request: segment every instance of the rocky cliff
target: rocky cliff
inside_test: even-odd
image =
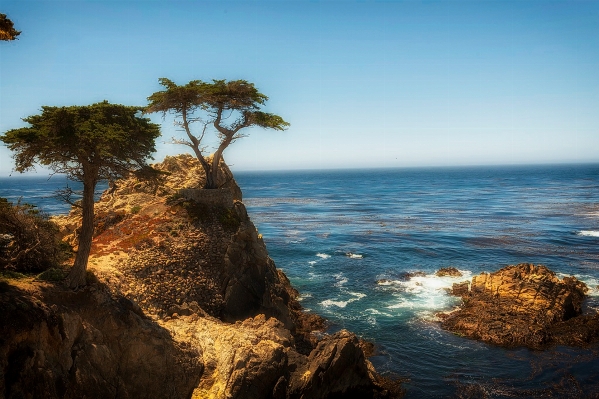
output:
[[[582,305],[587,289],[586,285],[574,277],[558,278],[554,272],[542,265],[520,264],[503,268],[493,273],[483,273],[472,278],[471,283],[454,284],[453,293],[463,298],[463,304],[457,311],[442,315],[442,327],[458,334],[503,346],[525,346],[536,349],[555,344],[580,346],[599,341],[599,314],[583,314]]]
[[[48,397],[74,397],[83,393],[89,397],[272,398],[392,397],[400,393],[396,385],[379,377],[366,357],[356,336],[346,330],[319,340],[311,331],[324,327],[324,321],[317,316],[304,313],[296,299],[297,293],[269,256],[261,237],[249,218],[241,200],[241,193],[225,164],[221,165],[221,190],[200,190],[204,173],[191,156],[169,157],[154,167],[162,173],[150,180],[129,179],[116,182],[102,196],[96,206],[97,222],[89,268],[99,281],[82,291],[70,292],[59,285],[43,287],[32,281],[27,289],[5,288],[13,296],[21,296],[23,302],[39,303],[40,311],[33,307],[6,314],[17,326],[21,317],[33,319],[18,329],[8,329],[0,342],[4,372],[0,389],[7,398],[55,384]],[[79,215],[76,210],[58,220],[65,232],[65,239],[73,242]],[[39,383],[34,377],[39,369],[50,370]],[[172,382],[159,388],[153,386],[166,379]],[[94,319],[94,308],[98,309],[98,320]]]

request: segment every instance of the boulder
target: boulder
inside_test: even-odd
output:
[[[358,339],[355,335],[345,330],[343,330],[335,334],[327,337],[320,341],[317,346],[307,358],[295,362],[295,371],[291,374],[288,395],[289,399],[300,398],[358,397],[365,398],[373,398],[380,389],[374,386],[375,372],[371,363],[367,361]]]
[[[526,346],[532,348],[541,348],[552,344],[581,345],[596,341],[599,334],[599,327],[596,316],[582,315],[582,304],[587,288],[585,284],[572,277],[566,277],[560,280],[553,271],[542,265],[521,264],[513,266],[509,266],[491,274],[485,273],[473,277],[469,291],[464,283],[454,285],[453,293],[462,297],[464,302],[460,309],[442,317],[442,327],[448,330],[464,336],[503,346]],[[575,332],[581,327],[585,332],[581,333]]]
[[[450,277],[460,277],[463,275],[462,274],[457,268],[453,267],[448,267],[446,268],[442,268],[438,270],[435,274],[436,276],[441,277],[449,276]]]

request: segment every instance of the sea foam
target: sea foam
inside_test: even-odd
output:
[[[583,230],[576,233],[581,236],[599,237],[599,231],[587,230]]]
[[[321,302],[320,304],[324,307],[336,306],[340,308],[345,308],[348,304],[353,302],[358,301],[363,298],[367,295],[362,293],[356,292],[348,292],[346,293],[354,297],[344,301],[340,300],[338,300],[328,299]]]
[[[441,310],[447,308],[458,299],[448,294],[454,283],[470,280],[472,272],[468,271],[460,270],[462,277],[449,277],[451,276],[440,277],[433,274],[422,276],[415,276],[406,281],[396,280],[389,281],[389,284],[384,284],[383,287],[393,292],[394,298],[387,307],[389,309],[407,309],[430,310]]]

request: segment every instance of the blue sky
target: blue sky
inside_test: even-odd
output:
[[[165,76],[180,84],[196,79],[247,79],[270,97],[265,110],[279,115],[292,124],[286,132],[256,129],[225,151],[225,158],[234,170],[344,168],[585,162],[599,161],[599,1],[239,1],[62,1],[0,0],[0,12],[7,14],[22,33],[16,42],[0,42],[0,132],[23,126],[22,117],[38,113],[42,105],[84,105],[104,100],[131,105],[147,105],[146,97],[161,88],[157,78]],[[170,121],[155,115],[151,119],[162,124],[163,137],[159,140],[157,158],[186,151],[186,147],[163,143],[178,134]],[[0,147],[0,176],[8,175],[13,166],[9,150]]]

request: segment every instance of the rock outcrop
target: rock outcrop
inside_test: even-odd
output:
[[[399,395],[398,386],[377,376],[357,337],[346,330],[322,339],[312,331],[324,328],[324,320],[317,315],[304,313],[297,299],[298,293],[269,256],[262,238],[251,221],[241,200],[241,193],[226,166],[221,164],[221,190],[199,190],[203,183],[202,170],[192,156],[180,155],[153,166],[163,173],[153,182],[126,179],[114,183],[96,205],[97,223],[89,267],[101,282],[83,291],[71,293],[57,286],[38,300],[51,310],[56,302],[50,292],[61,292],[58,314],[71,316],[73,333],[62,334],[60,324],[45,335],[32,337],[26,345],[28,353],[80,353],[81,361],[73,363],[58,356],[45,356],[45,364],[29,360],[5,362],[3,390],[13,392],[15,370],[24,370],[18,386],[38,386],[33,376],[39,364],[51,371],[45,380],[60,387],[49,398],[60,397],[66,391],[90,398],[110,397],[273,398],[289,399],[362,397],[367,398],[390,398]],[[20,331],[7,331],[8,340],[0,342],[0,351],[5,351],[8,359],[19,358],[9,354],[21,343],[19,336],[39,327],[30,325]],[[73,240],[79,216],[75,209],[69,216],[58,218],[67,240]],[[84,309],[76,302],[90,296],[97,303],[99,321],[93,320],[92,303]],[[126,374],[138,365],[143,377]],[[172,382],[155,388],[171,372]],[[157,359],[154,352],[163,347],[163,358]],[[113,313],[122,318],[108,318]],[[157,370],[147,370],[152,364]]]
[[[442,316],[442,327],[455,333],[494,344],[505,346],[525,346],[537,349],[553,344],[574,345],[583,345],[599,340],[599,315],[582,315],[582,304],[587,288],[585,284],[574,277],[565,277],[561,280],[550,270],[543,265],[521,264],[514,266],[509,266],[490,274],[484,273],[473,277],[469,290],[466,283],[454,284],[453,293],[461,296],[464,302],[460,309]]]
[[[435,274],[436,276],[441,277],[449,276],[452,277],[460,277],[463,275],[462,274],[457,268],[453,267],[448,267],[446,268],[442,268],[438,270]]]
[[[129,301],[122,297],[114,299],[101,284],[93,284],[77,292],[42,283],[22,283],[12,286],[0,280],[0,397],[7,398],[158,398],[189,398],[202,376],[203,367],[198,349],[172,339],[169,332],[147,318]]]

